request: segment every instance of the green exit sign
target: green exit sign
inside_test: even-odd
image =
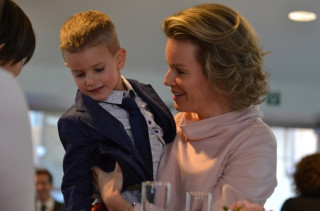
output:
[[[280,105],[281,101],[281,96],[280,92],[270,92],[268,95],[266,102],[267,105],[276,106]]]

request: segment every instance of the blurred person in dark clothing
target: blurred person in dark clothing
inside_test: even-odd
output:
[[[53,188],[53,179],[52,175],[48,170],[44,169],[37,169],[35,175],[36,195],[36,211],[65,211],[65,207],[64,204],[57,201],[51,196],[51,192]]]
[[[293,175],[294,183],[296,190],[297,196],[292,198],[287,199],[282,206],[281,211],[297,211],[316,210],[320,210],[320,153],[316,153],[303,157],[301,161],[297,163],[295,172]]]

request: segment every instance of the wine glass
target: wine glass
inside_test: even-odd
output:
[[[190,191],[186,192],[186,211],[211,211],[212,201],[212,194],[210,193],[194,191]]]
[[[147,181],[142,183],[142,196],[141,210],[144,211],[168,211],[169,207],[170,198],[170,194],[171,188],[170,183],[166,182],[154,181]]]

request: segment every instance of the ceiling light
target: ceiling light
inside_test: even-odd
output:
[[[314,21],[317,17],[317,15],[315,13],[307,11],[293,11],[288,14],[289,19],[294,21],[301,22],[307,22]]]

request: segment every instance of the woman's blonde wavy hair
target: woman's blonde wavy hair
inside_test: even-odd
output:
[[[181,11],[167,18],[163,21],[162,28],[167,37],[179,40],[190,40],[196,47],[196,59],[203,67],[204,73],[208,78],[213,90],[221,94],[230,98],[231,106],[234,110],[241,109],[260,104],[266,99],[269,89],[269,85],[267,81],[267,75],[264,71],[263,66],[263,54],[262,49],[259,45],[259,41],[256,32],[246,20],[238,13],[229,7],[219,4],[201,4]]]

